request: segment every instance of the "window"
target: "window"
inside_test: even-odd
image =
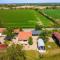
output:
[[[59,43],[60,45],[60,40]]]
[[[23,40],[26,41],[28,40]]]
[[[40,50],[45,50],[45,46],[41,46],[37,48]]]

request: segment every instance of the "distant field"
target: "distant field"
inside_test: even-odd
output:
[[[55,19],[60,19],[60,9],[47,9],[42,11],[47,14],[49,16],[50,16]]]
[[[53,23],[48,19],[43,16],[37,12],[33,10],[25,9],[22,9],[18,10],[0,10],[0,21],[2,25],[3,23],[4,27],[26,27],[24,28],[31,27],[35,27],[36,23],[46,26],[46,27],[52,25]]]

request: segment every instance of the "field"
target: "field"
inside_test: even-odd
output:
[[[38,16],[40,21],[41,21],[43,26],[47,27],[52,26],[55,24],[50,20],[39,13],[37,13]]]
[[[55,19],[60,19],[60,9],[47,9],[42,11],[49,16],[50,16]]]
[[[35,27],[36,23],[37,23],[46,27],[54,24],[52,23],[54,22],[52,22],[48,19],[43,16],[34,10],[26,9],[22,9],[18,10],[19,9],[15,10],[0,10],[0,23],[5,27],[21,27],[28,28]]]
[[[28,51],[27,50],[26,55],[27,60],[60,60],[60,53],[56,54],[52,56],[47,56],[49,55],[45,56],[47,55],[41,57],[39,53],[36,51]]]

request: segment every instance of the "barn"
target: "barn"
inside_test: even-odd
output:
[[[0,28],[0,36],[5,36],[3,34],[6,30],[6,28]]]
[[[0,50],[3,50],[7,48],[7,45],[4,44],[0,44]]]
[[[58,32],[54,32],[52,35],[52,37],[56,43],[60,46],[60,33]]]

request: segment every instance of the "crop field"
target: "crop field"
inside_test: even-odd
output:
[[[34,10],[26,9],[20,9],[18,10],[0,10],[0,23],[5,27],[21,27],[28,28],[35,27],[36,23],[38,23],[39,24],[47,27],[48,26],[53,25],[53,22],[52,22],[48,19],[43,16]]]
[[[55,19],[60,19],[60,9],[47,9],[42,11],[49,16],[50,16]]]

